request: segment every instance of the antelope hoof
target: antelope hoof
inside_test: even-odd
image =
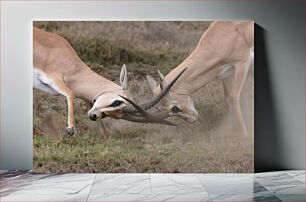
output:
[[[67,127],[66,129],[67,133],[71,136],[73,136],[75,132],[75,128],[73,127]]]
[[[109,145],[110,141],[108,137],[107,139],[104,139],[104,143],[105,145]]]

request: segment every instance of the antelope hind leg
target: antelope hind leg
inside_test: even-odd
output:
[[[250,65],[246,63],[241,63],[236,66],[234,78],[232,82],[232,87],[229,94],[229,101],[230,109],[231,107],[230,113],[234,113],[238,120],[238,122],[239,126],[242,131],[243,135],[248,136],[248,133],[243,115],[241,110],[240,101],[240,94],[245,82]]]

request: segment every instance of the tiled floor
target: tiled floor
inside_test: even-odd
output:
[[[2,201],[59,201],[63,202],[67,201],[95,201],[99,202],[108,201],[167,201],[234,201],[289,201],[296,202],[305,201],[305,171],[284,171],[253,174],[60,174],[33,174],[29,172],[18,171],[12,172],[1,171],[0,196]]]

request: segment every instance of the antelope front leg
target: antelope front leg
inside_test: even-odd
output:
[[[108,130],[106,126],[102,120],[100,119],[98,120],[97,120],[100,131],[101,131],[104,138],[106,144],[110,143],[109,142],[109,138],[110,138]]]
[[[52,80],[52,88],[53,88],[58,92],[66,97],[68,106],[68,126],[66,129],[66,130],[69,135],[73,135],[75,132],[75,126],[74,107],[74,99],[75,97],[72,91],[67,87],[62,78],[63,77],[53,77]]]

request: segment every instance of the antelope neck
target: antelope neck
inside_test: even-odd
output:
[[[83,70],[76,73],[72,76],[70,76],[68,81],[67,82],[68,86],[70,87],[75,94],[75,96],[85,100],[89,102],[91,102],[98,96],[103,94],[107,92],[117,92],[121,90],[121,87],[115,83],[99,75],[88,68],[89,69],[83,69]]]

